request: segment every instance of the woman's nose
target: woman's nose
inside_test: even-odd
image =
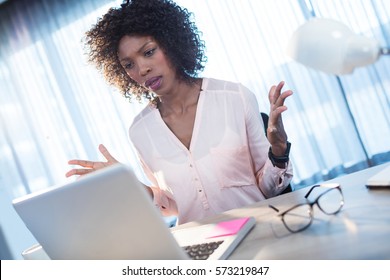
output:
[[[140,76],[144,76],[148,74],[151,70],[151,68],[147,65],[143,65],[139,67],[139,74]]]

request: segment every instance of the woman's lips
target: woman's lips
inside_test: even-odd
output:
[[[160,75],[159,77],[155,77],[148,79],[145,83],[145,87],[149,88],[154,91],[155,91],[159,88],[160,88],[162,82],[162,78]]]

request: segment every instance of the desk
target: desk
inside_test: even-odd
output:
[[[255,227],[232,254],[229,259],[239,259],[243,260],[256,259],[334,259],[390,259],[390,189],[367,189],[365,183],[368,178],[390,164],[390,162],[354,173],[325,182],[336,182],[340,184],[344,195],[345,204],[340,214],[329,216],[324,214],[314,205],[314,219],[312,225],[304,231],[297,233],[291,233],[286,230],[276,212],[268,207],[270,203],[282,211],[298,203],[305,202],[304,196],[310,187],[304,188],[251,205],[243,208],[231,210],[199,222],[193,222],[177,226],[180,228],[228,219],[234,217],[251,216],[255,217],[257,222]]]
[[[390,188],[369,190],[364,186],[367,179],[390,164],[386,164],[370,168],[328,181],[327,183],[337,182],[341,185],[345,202],[343,209],[339,214],[330,216],[324,215],[315,205],[314,210],[314,221],[310,227],[300,233],[291,233],[287,231],[275,211],[269,208],[269,204],[276,206],[282,211],[298,203],[305,202],[304,196],[310,187],[301,189],[260,202],[246,207],[232,210],[223,213],[206,219],[181,225],[172,230],[229,219],[236,217],[251,216],[256,218],[257,224],[231,255],[230,259],[248,260],[253,259],[325,259],[390,259]],[[40,246],[36,245],[28,250],[24,256],[25,259],[49,259]]]

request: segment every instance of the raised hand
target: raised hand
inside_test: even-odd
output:
[[[114,164],[119,162],[108,152],[108,151],[104,145],[100,144],[99,146],[99,150],[107,160],[106,162],[94,161],[85,160],[73,159],[68,161],[68,164],[74,165],[78,165],[84,168],[74,168],[69,171],[65,174],[66,177],[70,177],[76,175],[84,175],[102,168],[107,167]]]
[[[272,153],[277,156],[283,155],[287,147],[287,135],[285,131],[282,119],[282,113],[287,110],[287,107],[284,105],[285,99],[294,93],[290,90],[282,92],[282,89],[284,85],[284,81],[282,81],[277,85],[272,86],[269,92],[270,112],[269,116],[269,120],[267,132],[267,137],[272,147]]]

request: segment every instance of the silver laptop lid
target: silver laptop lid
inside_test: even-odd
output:
[[[389,188],[390,186],[390,164],[383,169],[376,173],[367,180],[366,185],[368,187],[377,187],[379,188],[384,187]]]
[[[129,167],[118,164],[84,176],[78,180],[68,184],[57,186],[41,192],[31,194],[14,200],[13,204],[15,209],[31,232],[44,249],[51,259],[187,259],[187,256],[177,243],[148,194]]]

